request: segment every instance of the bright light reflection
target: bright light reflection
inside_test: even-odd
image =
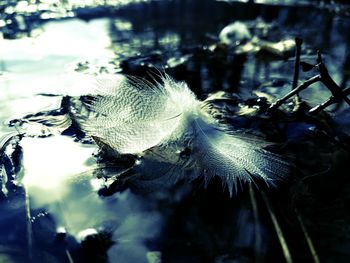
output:
[[[45,138],[23,138],[21,143],[23,150],[24,178],[22,182],[26,187],[30,200],[30,209],[45,209],[55,220],[57,227],[57,232],[63,233],[67,232],[75,237],[77,241],[82,241],[86,236],[94,234],[106,224],[114,227],[113,240],[119,244],[112,247],[109,251],[110,260],[120,259],[120,262],[146,262],[148,249],[144,242],[158,236],[162,222],[160,214],[149,207],[147,202],[128,191],[117,193],[110,197],[101,198],[96,192],[99,182],[93,178],[91,171],[92,167],[86,164],[95,148],[91,147],[86,147],[74,142],[71,138],[60,136]]]
[[[73,20],[47,23],[43,28],[44,32],[37,38],[27,38],[12,40],[0,40],[0,71],[6,72],[0,76],[0,84],[3,89],[0,98],[0,116],[2,119],[13,118],[17,112],[24,112],[25,105],[16,105],[14,110],[12,106],[3,106],[14,98],[18,98],[19,93],[23,97],[28,97],[37,93],[47,93],[62,94],[66,90],[78,95],[85,94],[91,80],[87,80],[82,76],[67,76],[66,65],[75,62],[79,59],[83,58],[92,64],[103,59],[107,61],[114,56],[113,52],[108,49],[110,43],[108,35],[108,20],[104,19],[95,20],[88,23],[73,19]]]
[[[87,229],[86,229],[78,233],[78,239],[81,241],[83,241],[87,236],[92,235],[98,234],[97,230],[93,228],[89,228]]]
[[[10,65],[15,61],[32,60],[39,60],[46,56],[72,56],[78,58],[82,57],[87,58],[97,58],[112,57],[113,53],[108,50],[110,43],[110,39],[107,33],[108,19],[99,19],[88,23],[77,20],[70,20],[55,22],[49,22],[43,27],[44,32],[38,37],[36,39],[26,38],[14,40],[2,40],[1,57],[7,68],[7,61],[11,62]]]
[[[71,177],[81,173],[89,169],[85,162],[91,157],[95,147],[82,147],[78,144],[73,142],[71,138],[60,136],[51,137],[38,139],[32,138],[24,138],[21,142],[23,149],[23,164],[25,171],[25,175],[22,181],[22,183],[30,189],[41,190],[49,195],[46,197],[49,199],[54,198],[51,191],[53,190],[57,193],[61,193],[65,191],[64,187],[64,183]]]

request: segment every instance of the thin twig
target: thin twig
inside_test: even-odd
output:
[[[316,106],[310,110],[309,111],[310,114],[315,114],[323,110],[329,106],[336,103],[340,102],[342,98],[340,97],[331,96],[329,99],[322,103]],[[350,88],[348,88],[343,90],[342,91],[342,97],[345,97],[349,95],[350,93]]]
[[[329,98],[329,99],[322,103],[316,106],[309,110],[310,115],[311,114],[315,114],[318,113],[331,105],[340,101],[340,100],[333,96]]]
[[[30,204],[30,199],[28,191],[28,189],[25,185],[24,187],[25,195],[25,205],[27,224],[27,241],[28,257],[30,260],[30,262],[33,258],[33,234],[31,217]]]
[[[64,226],[64,228],[70,230],[69,223],[66,218],[66,215],[65,210],[62,205],[62,201],[59,195],[57,194],[55,194],[56,204],[58,208],[61,212],[62,217]],[[68,248],[66,246],[65,248],[65,253],[67,257],[69,263],[74,263],[74,261]]]
[[[269,109],[270,111],[275,109],[282,105],[282,104],[290,98],[311,85],[321,80],[321,76],[319,75],[317,75],[309,79],[304,82],[280,99],[278,100],[269,107]]]
[[[312,256],[315,263],[320,263],[320,261],[318,255],[311,239],[306,228],[302,219],[301,215],[295,207],[295,212],[300,225],[303,232]]]
[[[262,191],[261,190],[261,194],[265,203],[271,218],[273,224],[280,243],[281,245],[284,256],[287,263],[292,263],[293,261],[291,256],[290,251],[287,244],[280,226],[278,222],[277,218],[274,212],[269,200],[265,193]]]
[[[342,90],[329,75],[328,70],[322,60],[322,58],[320,52],[318,52],[318,60],[317,58],[318,63],[316,66],[316,68],[319,72],[321,77],[320,81],[329,89],[334,97],[338,99],[342,99],[345,100],[350,106],[350,100],[343,94]]]
[[[301,47],[303,42],[302,39],[298,38],[295,38],[296,49],[295,54],[295,58],[294,73],[293,77],[292,90],[296,88],[298,85],[299,75],[300,61],[301,51]]]
[[[263,262],[263,259],[261,255],[261,246],[262,242],[261,237],[261,232],[259,219],[258,208],[256,198],[252,184],[250,182],[249,187],[250,200],[252,205],[255,227],[255,261],[256,263]]]
[[[293,87],[292,91],[287,94],[282,98],[278,100],[269,107],[269,111],[276,109],[293,96],[298,94],[301,91],[307,88],[311,85],[317,82],[321,82],[324,86],[328,88],[332,94],[332,96],[324,102],[311,109],[308,113],[314,114],[319,112],[331,105],[339,102],[343,99],[350,107],[350,99],[346,96],[350,95],[350,87],[344,90],[333,80],[329,74],[328,70],[322,59],[321,53],[318,50],[317,57],[317,64],[314,66],[307,63],[303,64],[307,66],[306,71],[308,71],[314,67],[319,73],[319,74],[307,80],[303,83],[297,87],[299,68],[300,62],[301,40],[296,39],[296,57],[295,68],[292,87]]]
[[[67,248],[65,251],[65,252],[69,263],[74,263],[74,261],[71,255],[71,254]]]

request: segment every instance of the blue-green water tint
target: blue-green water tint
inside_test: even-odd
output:
[[[122,60],[137,66],[142,63],[166,68],[189,59],[185,52],[179,50],[213,45],[217,43],[217,37],[222,28],[235,21],[254,24],[256,20],[265,21],[278,29],[270,39],[277,42],[282,38],[302,37],[304,41],[302,60],[314,62],[316,49],[322,50],[331,75],[339,84],[348,85],[349,67],[347,63],[349,53],[350,19],[335,15],[323,9],[306,7],[257,5],[249,6],[245,4],[209,1],[160,1],[151,3],[134,4],[120,9],[103,9],[99,13],[90,6],[81,6],[78,12],[55,16],[47,12],[42,16],[36,33],[31,30],[32,36],[15,39],[1,39],[0,58],[0,122],[0,143],[5,144],[10,137],[22,132],[35,137],[24,139],[22,144],[24,157],[24,175],[30,171],[34,175],[55,170],[58,174],[52,173],[55,177],[79,174],[73,181],[54,182],[58,185],[49,193],[62,194],[60,202],[45,201],[45,197],[49,196],[32,189],[33,184],[26,185],[29,196],[33,191],[39,195],[31,197],[34,237],[33,249],[36,256],[44,254],[47,261],[51,253],[58,260],[68,260],[64,252],[66,247],[54,251],[50,245],[44,245],[46,238],[54,245],[56,227],[62,226],[79,241],[79,233],[86,229],[110,226],[117,244],[109,252],[111,262],[122,253],[123,262],[144,262],[150,250],[158,250],[159,246],[150,245],[144,246],[145,242],[157,237],[163,221],[158,212],[153,212],[152,202],[147,203],[127,191],[108,200],[99,198],[94,188],[100,181],[94,181],[92,173],[95,159],[91,157],[94,146],[88,146],[74,142],[73,138],[59,135],[55,137],[42,139],[35,136],[53,134],[55,129],[42,133],[43,126],[18,127],[18,131],[13,127],[7,127],[8,121],[30,114],[59,108],[63,95],[79,96],[88,93],[92,87],[90,75],[123,72]],[[1,200],[0,241],[6,248],[1,248],[0,255],[11,262],[23,262],[27,258],[28,236],[24,189],[7,183],[8,197]],[[260,73],[256,69],[257,59],[251,54],[245,63],[240,84],[242,93],[250,93],[254,85],[262,86],[263,90],[277,98],[290,91],[294,60],[269,62],[261,66]],[[244,203],[235,206],[240,211],[230,223],[239,227],[238,233],[230,232],[227,240],[234,241],[238,247],[249,250],[253,245],[253,216]],[[219,244],[217,250],[206,240],[212,236],[195,224],[197,217],[188,207],[180,207],[181,212],[192,220],[186,227],[192,237],[197,235],[205,241],[198,242],[210,252],[213,260],[225,257],[226,247],[217,240],[212,243]],[[313,106],[329,97],[329,92],[321,85],[302,92],[302,97]],[[208,65],[200,65],[201,85],[204,93],[214,84]],[[81,170],[75,170],[74,155],[80,155]],[[185,255],[193,247],[178,243],[181,252]],[[65,222],[61,204],[71,217]],[[269,85],[270,80],[281,79],[281,85]],[[267,245],[261,245],[261,254],[265,253],[270,242],[268,237]],[[301,73],[301,81],[313,75]],[[74,214],[82,217],[79,224],[75,222]],[[67,247],[73,251],[77,243],[72,242]],[[69,155],[74,157],[65,156],[65,150],[69,149]],[[228,200],[217,200],[232,205]],[[168,216],[173,213],[163,208]],[[72,257],[76,259],[83,255],[79,254]],[[75,16],[82,16],[85,20],[79,19]],[[50,161],[43,161],[44,155]],[[41,216],[43,211],[50,214]],[[236,233],[238,238],[231,238]],[[46,226],[41,230],[41,224]],[[44,246],[45,252],[40,252]],[[13,228],[14,221],[17,226]],[[63,6],[62,11],[67,11]]]

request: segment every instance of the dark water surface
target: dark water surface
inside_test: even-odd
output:
[[[348,106],[344,103],[326,116],[301,119],[296,115],[288,116],[288,126],[284,121],[276,120],[272,129],[279,129],[281,140],[267,124],[263,133],[271,139],[285,144],[286,151],[295,155],[299,176],[279,192],[273,189],[267,197],[252,187],[242,187],[242,192],[231,198],[215,180],[205,190],[201,181],[192,188],[186,185],[167,191],[144,196],[127,189],[106,197],[97,194],[110,174],[118,174],[126,169],[123,165],[101,175],[97,156],[97,146],[75,130],[74,123],[67,117],[65,105],[71,98],[89,94],[93,89],[93,75],[122,73],[144,76],[155,68],[168,73],[178,80],[185,80],[198,97],[206,98],[208,93],[217,91],[236,92],[240,101],[257,98],[252,92],[258,90],[274,100],[291,90],[295,60],[293,53],[282,58],[269,53],[248,52],[243,55],[234,53],[235,47],[220,44],[219,32],[227,25],[239,21],[247,26],[259,45],[264,41],[274,43],[299,37],[303,39],[301,60],[314,64],[317,50],[321,51],[331,76],[342,88],[349,87],[350,65],[350,19],[347,15],[348,6],[329,5],[324,1],[259,1],[255,4],[238,1],[165,1],[96,1],[89,5],[72,4],[69,0],[39,8],[39,1],[30,6],[21,0],[23,8],[13,1],[1,1],[0,30],[0,75],[0,262],[285,262],[348,262],[350,245],[349,180],[346,171],[349,158],[348,138],[350,125]],[[332,94],[323,86],[318,84],[300,94],[302,99],[312,107],[326,100]],[[264,120],[243,116],[234,120],[234,124],[246,128],[260,129]],[[313,71],[300,74],[299,83],[317,73]]]

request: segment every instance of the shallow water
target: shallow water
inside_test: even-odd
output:
[[[107,257],[112,262],[158,262],[160,250],[166,262],[181,260],[185,262],[203,262],[204,255],[191,251],[202,247],[213,262],[226,262],[225,258],[233,258],[242,263],[253,249],[270,259],[277,242],[266,219],[261,218],[262,243],[256,244],[254,211],[246,204],[248,195],[241,196],[233,201],[226,196],[217,196],[211,200],[200,189],[197,198],[191,199],[186,187],[174,193],[171,201],[162,195],[144,199],[127,190],[109,197],[102,197],[97,194],[98,188],[105,183],[95,173],[96,159],[93,155],[97,148],[94,144],[82,143],[74,133],[60,134],[66,128],[44,127],[39,123],[47,121],[52,111],[60,108],[63,96],[77,96],[89,94],[94,89],[93,76],[98,74],[117,73],[139,74],[154,67],[175,74],[175,78],[188,81],[192,89],[201,91],[196,94],[205,97],[207,93],[219,90],[233,91],[226,79],[220,84],[210,61],[198,61],[192,58],[197,50],[208,50],[219,41],[218,36],[221,29],[230,23],[239,21],[254,25],[260,23],[273,28],[267,39],[275,42],[298,36],[304,40],[302,60],[315,63],[317,48],[322,51],[329,71],[334,80],[345,87],[349,84],[349,61],[350,18],[332,13],[327,8],[294,6],[292,1],[256,1],[260,4],[248,6],[240,1],[182,1],[178,0],[135,4],[99,13],[90,7],[84,7],[75,16],[41,22],[38,33],[13,39],[0,39],[0,146],[4,145],[11,137],[23,132],[27,136],[21,140],[21,167],[13,179],[8,172],[7,177],[21,187],[5,182],[7,196],[2,199],[0,204],[2,216],[0,220],[0,261],[11,262],[23,262],[29,258],[35,260],[41,257],[43,262],[83,262],[89,255],[88,249],[78,243],[93,233],[108,231],[116,245],[109,249],[106,258],[95,260],[102,263]],[[258,87],[276,99],[287,93],[291,87],[295,59],[291,57],[284,61],[260,61],[251,53],[242,65],[237,66],[242,73],[238,82],[241,97],[247,100],[254,88]],[[302,98],[313,106],[324,101],[331,93],[320,84],[301,93]],[[8,127],[9,121],[40,112],[48,112],[48,115],[38,115],[38,125]],[[300,250],[292,253],[297,259],[305,260],[302,249],[296,244],[291,229],[290,234],[292,246]],[[203,208],[202,200],[206,201],[209,208],[228,220],[216,218]],[[67,232],[67,240],[56,245],[57,233]],[[12,157],[17,144],[13,141],[6,149]],[[231,255],[226,252],[233,248],[225,242],[225,238],[233,244],[237,254]],[[300,82],[316,73],[300,73]],[[234,226],[231,230],[221,229],[220,224]],[[285,259],[280,251],[275,253],[278,260]],[[311,126],[297,124],[303,131]],[[281,80],[277,86],[270,83],[275,79]],[[345,126],[349,124],[349,120],[341,119]],[[186,240],[187,234],[190,240],[187,244],[180,243]],[[210,218],[203,222],[197,218]],[[170,249],[174,245],[179,252]],[[215,186],[210,191],[217,193]],[[223,204],[219,208],[215,202]],[[197,73],[200,80],[194,79]],[[230,212],[225,213],[229,205]]]

